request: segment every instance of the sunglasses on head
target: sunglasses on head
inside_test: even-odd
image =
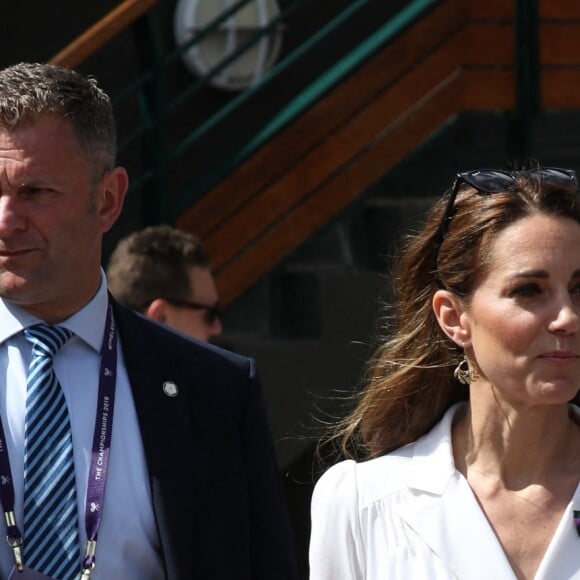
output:
[[[221,311],[219,302],[212,305],[201,303],[200,302],[177,299],[171,299],[165,298],[166,302],[178,307],[188,308],[195,310],[204,310],[204,320],[209,326],[215,323],[219,316]]]
[[[440,247],[447,233],[448,227],[454,212],[454,205],[457,194],[463,185],[470,185],[480,194],[491,194],[509,191],[517,186],[517,180],[520,175],[532,176],[543,182],[555,185],[561,185],[577,187],[577,180],[575,170],[552,167],[541,168],[521,171],[509,171],[490,169],[481,169],[458,173],[453,183],[441,222],[436,235],[433,257],[436,272],[437,270],[437,261]]]

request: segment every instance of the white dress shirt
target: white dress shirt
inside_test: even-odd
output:
[[[316,484],[312,501],[312,531],[310,549],[310,580],[407,580],[411,579],[430,580],[515,580],[515,575],[497,538],[480,507],[467,481],[454,465],[451,438],[451,424],[458,407],[454,405],[430,432],[416,442],[379,458],[360,463],[344,461],[330,468]],[[580,510],[580,485],[578,485],[535,575],[535,580],[580,580],[580,538],[573,523],[573,510]]]
[[[148,475],[136,412],[119,342],[116,389],[112,439],[104,505],[96,552],[96,566],[91,578],[95,580],[162,580],[164,576],[160,554],[160,547],[153,510]],[[60,324],[76,334],[55,356],[54,365],[68,405],[71,423],[76,477],[80,536],[82,553],[86,549],[85,505],[95,423],[101,346],[108,302],[105,276],[102,272],[100,288],[91,303]],[[22,334],[23,329],[41,321],[8,302],[0,300],[0,414],[4,427],[15,487],[15,513],[18,526],[23,533],[24,430],[27,370],[31,355],[31,347]],[[7,578],[14,562],[12,552],[6,543],[0,539],[0,577]],[[0,537],[6,535],[0,522]]]

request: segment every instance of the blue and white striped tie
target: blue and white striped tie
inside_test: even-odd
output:
[[[27,566],[52,578],[63,580],[77,579],[80,574],[80,544],[78,530],[76,489],[72,442],[69,417],[65,398],[53,368],[53,358],[58,351],[72,336],[72,332],[63,328],[41,324],[26,329],[23,334],[32,345],[32,358],[29,368],[27,388],[25,431],[24,484],[24,561]]]

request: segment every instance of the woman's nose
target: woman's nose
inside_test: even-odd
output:
[[[578,308],[569,300],[567,300],[559,306],[559,307],[554,318],[550,324],[549,331],[570,334],[578,332],[580,325],[580,318]]]

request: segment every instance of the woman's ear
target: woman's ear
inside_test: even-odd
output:
[[[434,293],[432,303],[433,311],[442,330],[449,338],[462,348],[468,345],[471,337],[464,308],[460,302],[452,293],[447,290],[439,290]]]

